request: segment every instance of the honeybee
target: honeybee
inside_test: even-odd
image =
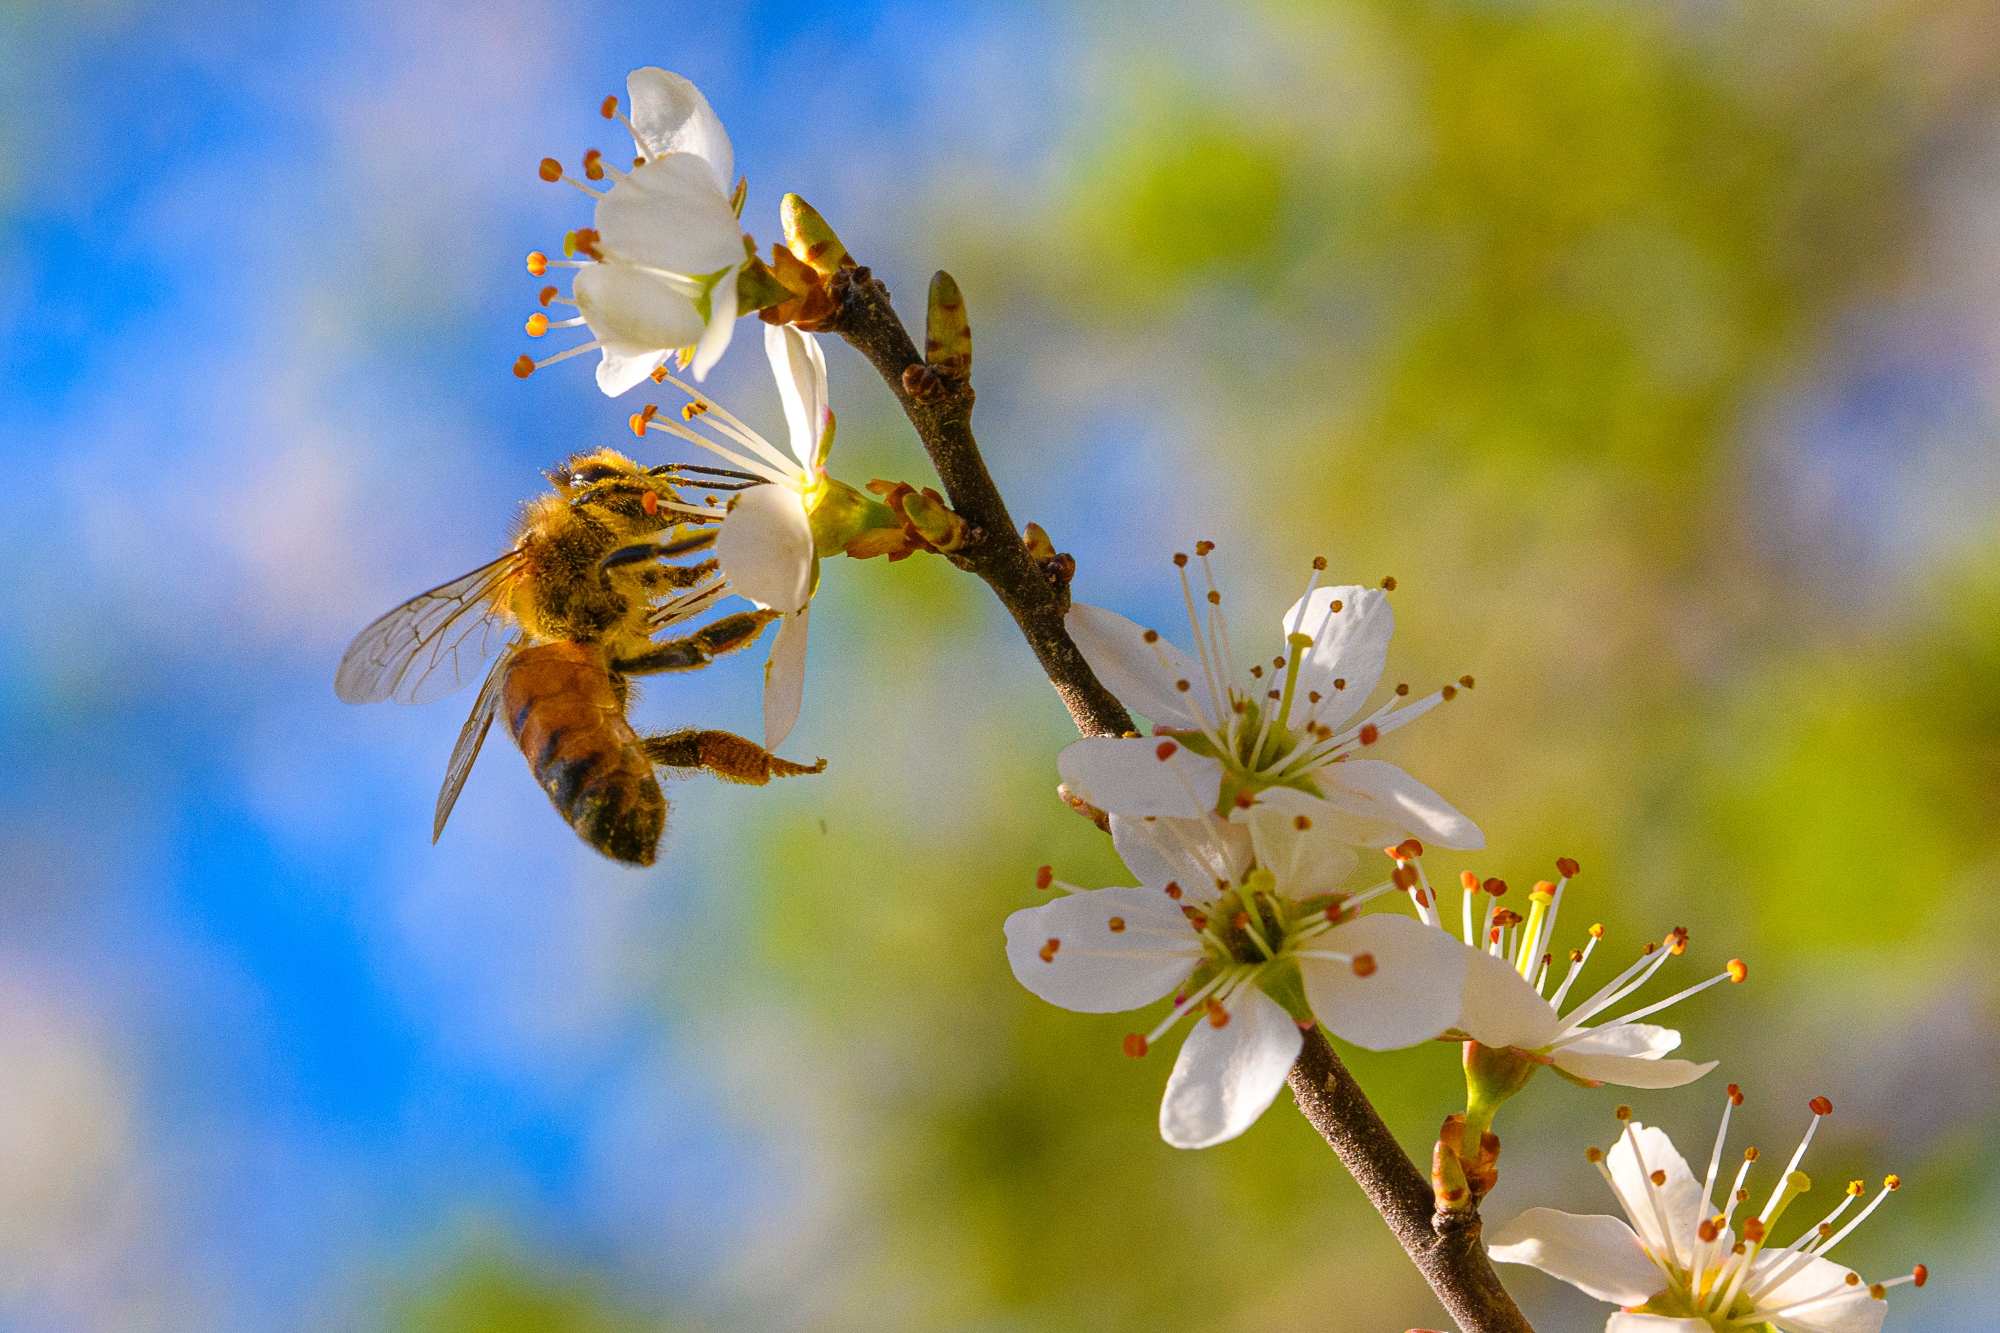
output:
[[[632,676],[698,669],[753,642],[778,613],[759,610],[728,615],[684,636],[658,640],[660,632],[706,611],[728,591],[712,558],[688,565],[671,562],[712,547],[723,510],[685,504],[675,482],[694,490],[729,493],[758,482],[742,473],[677,464],[647,469],[611,449],[600,449],[545,473],[554,490],[526,502],[510,549],[497,559],[399,606],[365,628],[344,653],[335,689],[346,703],[435,701],[465,686],[493,659],[453,750],[434,813],[433,842],[439,837],[496,714],[503,714],[534,775],[559,813],[588,845],[619,862],[650,866],[664,831],[668,806],[654,771],[656,765],[762,786],[772,778],[822,772],[826,762],[795,764],[732,732],[690,728],[642,738],[627,721]]]

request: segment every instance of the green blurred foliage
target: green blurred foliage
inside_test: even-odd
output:
[[[507,1248],[488,1243],[471,1249],[444,1265],[441,1271],[394,1302],[386,1324],[395,1333],[667,1333],[672,1325],[613,1307],[596,1282],[585,1275],[557,1272]]]

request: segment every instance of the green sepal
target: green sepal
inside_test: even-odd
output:
[[[846,484],[828,477],[823,483],[823,490],[809,517],[817,556],[830,556],[843,553],[857,539],[870,532],[884,529],[901,530],[896,516],[887,506]]]
[[[738,311],[745,314],[778,305],[793,298],[794,294],[782,284],[765,263],[753,253],[738,271],[737,282]]]
[[[1513,1047],[1497,1048],[1485,1046],[1475,1041],[1467,1041],[1462,1049],[1467,1089],[1467,1137],[1474,1142],[1489,1129],[1500,1106],[1524,1089],[1544,1063]]]
[[[1257,975],[1257,984],[1264,993],[1281,1006],[1302,1027],[1309,1028],[1316,1025],[1317,1021],[1305,994],[1302,977],[1295,961],[1288,958],[1265,966]]]

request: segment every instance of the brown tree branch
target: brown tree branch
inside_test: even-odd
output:
[[[1338,1155],[1464,1333],[1532,1333],[1532,1329],[1499,1280],[1480,1243],[1481,1222],[1476,1209],[1452,1214],[1435,1209],[1431,1182],[1406,1155],[1322,1032],[1310,1030],[1288,1080],[1300,1111]]]
[[[969,385],[929,368],[890,303],[888,290],[864,268],[844,270],[833,281],[834,314],[816,326],[836,332],[868,358],[896,394],[934,464],[954,509],[973,527],[970,538],[951,558],[987,582],[1011,612],[1083,735],[1122,735],[1134,729],[1129,713],[1095,676],[1063,626],[1069,599],[1065,570],[1050,571],[1029,552],[983,462],[969,423],[975,395]],[[1323,1035],[1310,1031],[1289,1079],[1298,1107],[1341,1159],[1464,1333],[1534,1333],[1500,1283],[1482,1249],[1477,1212],[1435,1215],[1431,1183],[1411,1162]]]
[[[1067,580],[1053,575],[1032,557],[984,463],[969,423],[975,395],[968,384],[931,372],[890,303],[889,290],[865,268],[844,270],[832,284],[837,307],[827,324],[873,364],[897,396],[927,450],[953,509],[972,527],[967,542],[951,554],[955,562],[987,582],[1012,615],[1083,736],[1120,736],[1135,729],[1130,714],[1097,678],[1063,626],[1069,603]]]

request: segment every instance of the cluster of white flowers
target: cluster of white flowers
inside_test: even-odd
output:
[[[1470,676],[1415,701],[1400,684],[1371,712],[1364,707],[1383,679],[1393,620],[1385,586],[1317,586],[1323,561],[1281,623],[1285,651],[1239,674],[1213,579],[1198,597],[1185,554],[1177,557],[1195,652],[1109,611],[1078,604],[1069,615],[1071,634],[1100,678],[1153,725],[1152,736],[1081,740],[1065,750],[1058,768],[1072,796],[1106,812],[1115,845],[1138,886],[1078,890],[1042,868],[1037,886],[1064,896],[1014,913],[1006,923],[1007,952],[1017,979],[1041,998],[1084,1013],[1132,1009],[1174,997],[1154,1030],[1125,1037],[1126,1053],[1142,1056],[1183,1016],[1195,1020],[1168,1079],[1159,1121],[1163,1138],[1179,1148],[1203,1148],[1242,1134],[1273,1101],[1313,1027],[1376,1051],[1442,1038],[1466,1043],[1468,1142],[1479,1142],[1499,1106],[1545,1065],[1572,1083],[1661,1090],[1696,1081],[1716,1065],[1671,1058],[1681,1034],[1643,1019],[1748,970],[1740,960],[1661,999],[1631,1003],[1689,944],[1678,927],[1565,1010],[1606,932],[1597,924],[1558,967],[1558,922],[1579,866],[1567,857],[1528,893],[1525,916],[1502,904],[1508,885],[1464,871],[1455,932],[1423,866],[1424,842],[1459,851],[1484,847],[1476,825],[1393,763],[1358,756],[1389,733],[1474,685]],[[1786,1333],[1871,1333],[1882,1324],[1886,1288],[1926,1280],[1925,1270],[1872,1286],[1822,1256],[1880,1203],[1880,1194],[1843,1229],[1832,1229],[1860,1189],[1791,1246],[1773,1252],[1763,1244],[1780,1213],[1810,1185],[1794,1161],[1763,1211],[1731,1230],[1744,1179],[1719,1213],[1711,1203],[1721,1139],[1703,1191],[1660,1131],[1633,1124],[1609,1156],[1592,1150],[1633,1224],[1534,1209],[1494,1233],[1492,1258],[1535,1265],[1621,1306],[1607,1333],[1686,1333],[1771,1326]],[[1384,882],[1350,890],[1361,848],[1383,845],[1395,868]],[[1205,573],[1212,544],[1195,547]]]
[[[1697,1080],[1716,1066],[1672,1058],[1681,1034],[1643,1019],[1746,970],[1740,961],[1668,996],[1626,1007],[1689,944],[1686,930],[1673,929],[1580,1001],[1564,1007],[1605,938],[1599,925],[1559,963],[1556,930],[1578,865],[1566,858],[1527,894],[1525,916],[1502,903],[1507,884],[1464,871],[1456,931],[1423,866],[1424,849],[1482,850],[1485,838],[1474,822],[1372,747],[1475,684],[1469,675],[1418,698],[1396,683],[1371,710],[1386,673],[1394,584],[1321,586],[1322,559],[1281,621],[1276,654],[1239,670],[1206,541],[1175,557],[1193,650],[1103,608],[1074,604],[1066,628],[1099,680],[1151,725],[1151,734],[1082,739],[1062,752],[1057,767],[1071,800],[1102,815],[1135,885],[1078,889],[1042,867],[1037,887],[1060,895],[1006,919],[1006,950],[1016,977],[1037,996],[1081,1013],[1123,1012],[1172,998],[1152,1030],[1124,1037],[1125,1053],[1143,1057],[1184,1017],[1192,1023],[1167,1080],[1158,1123],[1167,1143],[1203,1149],[1243,1134],[1279,1095],[1309,1033],[1320,1027],[1364,1048],[1387,1051],[1441,1038],[1464,1043],[1468,1099],[1461,1142],[1483,1143],[1498,1108],[1544,1066],[1573,1083],[1663,1090]],[[574,320],[531,316],[528,333],[586,325],[593,339],[540,361],[522,356],[517,375],[595,348],[602,391],[617,396],[648,380],[677,387],[689,401],[675,414],[648,405],[630,419],[636,434],[666,433],[715,455],[727,508],[672,503],[693,522],[720,523],[714,551],[729,590],[783,617],[765,677],[766,746],[782,743],[801,711],[808,616],[822,558],[883,520],[825,470],[834,432],[824,358],[813,335],[783,321],[792,307],[766,302],[765,344],[790,429],[782,450],[669,370],[676,358],[699,382],[725,350],[756,260],[738,220],[744,197],[727,135],[705,98],[686,78],[650,67],[629,77],[630,117],[609,97],[601,110],[630,129],[637,153],[629,172],[588,153],[580,181],[549,158],[541,173],[593,196],[593,225],[568,234],[562,260],[530,255],[530,270],[575,269],[570,296],[545,287],[540,303],[574,306]],[[1532,1209],[1492,1233],[1492,1258],[1537,1266],[1619,1306],[1608,1333],[1683,1333],[1768,1326],[1790,1333],[1871,1333],[1882,1324],[1886,1288],[1925,1281],[1925,1269],[1872,1286],[1824,1257],[1898,1185],[1896,1179],[1836,1231],[1861,1186],[1788,1247],[1771,1249],[1770,1228],[1811,1183],[1798,1169],[1804,1143],[1762,1209],[1736,1223],[1752,1149],[1720,1209],[1714,1202],[1722,1136],[1701,1185],[1661,1132],[1629,1121],[1610,1153],[1591,1151],[1630,1222]],[[1385,881],[1351,888],[1368,848],[1393,860]],[[796,242],[773,262],[803,272],[822,247]],[[1815,1098],[1813,1128],[1831,1108]]]

